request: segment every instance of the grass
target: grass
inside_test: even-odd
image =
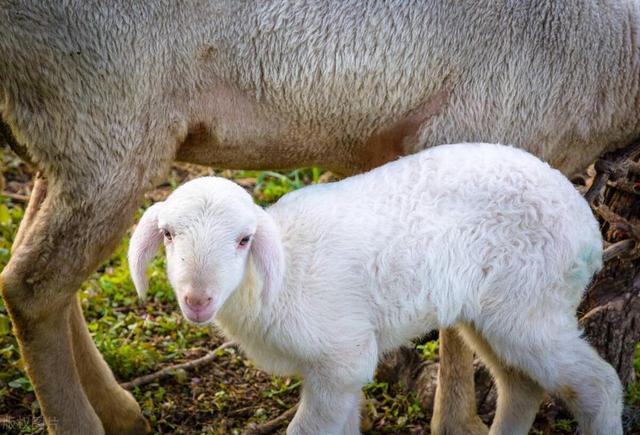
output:
[[[164,272],[164,259],[160,254],[150,265],[150,288],[144,305],[140,305],[130,279],[126,261],[128,235],[111,257],[83,285],[79,294],[89,329],[98,348],[119,380],[124,381],[157,370],[162,367],[198,358],[221,343],[222,339],[215,330],[191,325],[183,320]],[[173,379],[135,389],[134,394],[156,431],[160,433],[237,433],[249,422],[262,422],[277,416],[297,401],[301,380],[269,376],[258,370],[231,347],[220,352],[219,358],[209,366],[193,372],[177,372]],[[11,331],[11,322],[0,298],[0,429],[16,433],[44,433],[38,403],[21,361],[16,340]],[[265,171],[216,171],[191,165],[174,167],[170,180],[150,194],[145,206],[165,196],[180,183],[195,176],[215,173],[233,179],[250,190],[259,204],[271,203],[284,194],[308,184],[331,181],[334,175],[316,168],[301,169],[284,173]],[[381,382],[373,382],[364,388],[372,433],[413,433],[428,425],[428,417],[412,393],[399,386]],[[9,262],[11,243],[24,213],[24,203],[0,195],[0,270]],[[15,156],[0,148],[0,166],[7,179],[7,189],[24,195],[28,194],[31,173]],[[438,341],[430,341],[416,346],[425,359],[437,359]],[[628,388],[626,399],[628,406],[640,408],[640,382]],[[565,432],[576,426],[570,421],[560,420],[555,423],[558,431]],[[635,360],[636,370],[640,374],[640,346]]]

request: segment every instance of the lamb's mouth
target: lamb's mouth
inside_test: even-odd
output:
[[[194,310],[190,308],[185,304],[185,306],[181,307],[183,314],[188,321],[194,324],[199,325],[205,325],[211,323],[215,315],[216,311],[214,304],[202,310]]]

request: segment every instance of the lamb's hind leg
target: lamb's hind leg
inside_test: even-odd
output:
[[[582,433],[589,435],[622,435],[622,387],[616,373],[580,335],[575,319],[568,317],[555,322],[550,313],[546,313],[547,319],[536,321],[529,318],[527,322],[506,327],[502,324],[501,330],[483,332],[498,358],[507,366],[516,368],[534,380],[546,390],[561,397],[567,404],[578,421]],[[494,324],[501,325],[497,320]]]
[[[488,429],[477,414],[474,383],[473,356],[472,350],[468,347],[454,328],[440,330],[440,363],[438,375],[438,381],[431,424],[431,433],[435,435],[483,435],[488,433]]]
[[[465,340],[489,368],[496,382],[498,390],[498,398],[496,414],[490,429],[490,435],[508,435],[527,434],[531,428],[541,401],[544,395],[544,390],[540,385],[523,372],[504,365],[494,352],[490,346],[471,326],[461,325],[459,329],[462,336]]]
[[[127,181],[128,172],[123,178],[121,191],[112,185],[107,189],[87,192],[87,182],[72,186],[72,182],[49,184],[46,196],[1,275],[3,283],[2,294],[12,319],[26,366],[51,432],[98,434],[104,432],[101,422],[83,390],[75,363],[70,325],[77,287],[113,249],[127,228],[141,194],[141,187]],[[90,380],[99,384],[101,377]],[[119,408],[123,403],[112,404]],[[90,359],[83,364],[93,363]]]

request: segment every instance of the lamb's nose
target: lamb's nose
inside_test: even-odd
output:
[[[186,303],[191,309],[198,310],[207,307],[212,301],[213,297],[200,296],[188,295],[184,297]]]

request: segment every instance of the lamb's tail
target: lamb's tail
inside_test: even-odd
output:
[[[579,288],[581,292],[584,292],[596,273],[597,273],[603,268],[603,250],[601,246],[595,246],[592,244],[582,246],[572,266],[568,271],[567,276],[567,281]]]

